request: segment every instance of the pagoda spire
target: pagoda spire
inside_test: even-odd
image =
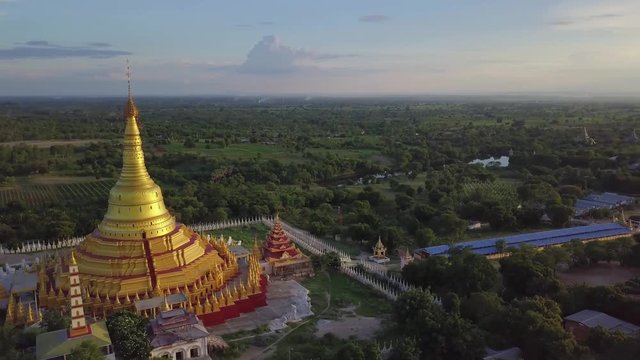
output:
[[[170,214],[165,205],[160,187],[152,180],[146,168],[139,126],[139,112],[134,102],[131,91],[130,68],[127,62],[128,94],[124,109],[124,116],[125,124],[122,155],[123,163],[120,178],[109,193],[109,205],[106,213],[98,228],[102,234],[115,238],[129,240],[137,240],[149,236],[157,237],[165,235],[175,229],[175,218]]]

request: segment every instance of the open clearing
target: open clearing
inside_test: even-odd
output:
[[[104,198],[108,195],[109,191],[115,182],[115,179],[109,179],[97,180],[91,177],[67,177],[45,176],[33,176],[35,177],[22,178],[16,179],[15,184],[8,186],[0,187],[0,207],[11,201],[18,201],[23,203],[28,206],[45,206],[50,203],[67,201],[73,199]]]
[[[317,324],[317,329],[316,336],[321,337],[328,333],[332,333],[337,337],[341,339],[348,339],[353,336],[359,339],[368,340],[374,338],[375,334],[380,328],[382,320],[380,318],[372,317],[365,317],[358,316],[354,317],[345,317],[338,320],[334,320],[320,319]]]
[[[557,275],[561,282],[566,285],[578,285],[585,284],[591,286],[607,286],[622,283],[632,278],[640,276],[640,269],[620,266],[616,261],[611,263],[601,263],[587,267],[574,269],[567,272],[559,272]]]

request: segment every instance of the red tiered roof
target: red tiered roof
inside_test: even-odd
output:
[[[299,257],[301,253],[290,240],[282,228],[278,218],[276,217],[274,224],[263,246],[263,252],[265,260],[276,260],[284,258]]]

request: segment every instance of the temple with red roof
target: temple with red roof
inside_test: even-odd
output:
[[[274,224],[262,248],[263,259],[269,264],[272,276],[289,277],[297,277],[313,275],[313,267],[310,258],[304,254],[292,243],[283,229],[278,217],[276,214]]]

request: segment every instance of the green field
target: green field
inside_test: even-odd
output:
[[[362,316],[379,316],[391,313],[391,303],[378,292],[339,272],[332,271],[329,273],[320,273],[313,277],[302,282],[303,286],[309,290],[312,306],[314,313],[318,313],[327,307],[327,299],[326,294],[331,294],[331,309],[337,309],[351,306],[355,307],[355,313]]]
[[[11,201],[18,201],[23,203],[28,206],[37,207],[49,204],[73,200],[92,198],[102,198],[106,199],[110,190],[115,183],[114,179],[97,180],[89,178],[70,178],[51,178],[50,180],[38,179],[33,179],[22,181],[18,181],[14,186],[0,187],[0,207]]]
[[[518,203],[518,198],[517,187],[520,183],[516,181],[505,179],[500,179],[492,182],[467,182],[463,184],[463,195],[468,196],[475,192],[479,192],[501,201],[505,202]]]
[[[365,187],[370,186],[374,190],[378,191],[384,195],[388,199],[393,200],[398,193],[391,189],[389,180],[382,180],[381,182],[372,184],[358,185],[351,185],[345,186],[345,188],[357,191],[362,191]],[[424,184],[428,174],[425,172],[417,175],[414,179],[410,179],[406,176],[402,175],[390,178],[396,180],[400,184],[408,185],[416,189],[420,186],[424,186]]]

